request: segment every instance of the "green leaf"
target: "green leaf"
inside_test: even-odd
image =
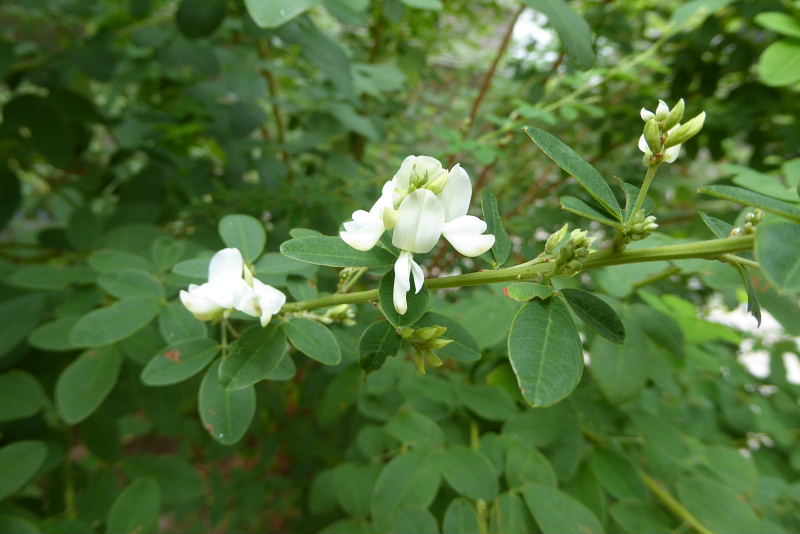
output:
[[[256,403],[255,389],[251,386],[233,391],[226,389],[219,380],[220,370],[220,364],[214,364],[207,370],[199,390],[199,412],[202,424],[212,438],[224,445],[233,445],[241,439],[250,425],[255,413]]]
[[[535,299],[545,300],[551,297],[553,293],[553,288],[549,285],[530,282],[517,282],[509,285],[502,290],[508,297],[519,302],[526,302]]]
[[[39,412],[46,401],[46,397],[43,387],[35,377],[26,371],[18,370],[12,370],[0,376],[0,422],[10,421],[29,417]]]
[[[410,7],[414,8],[432,10],[440,10],[444,7],[441,0],[399,0],[404,4]]]
[[[291,274],[286,277],[286,285],[291,295],[296,301],[309,300],[315,299],[319,297],[319,292],[317,288],[316,283],[303,277],[298,275]]]
[[[30,294],[17,297],[4,299],[0,304],[0,356],[4,355],[16,347],[41,320],[45,310],[45,300],[41,294]]]
[[[451,339],[454,341],[443,348],[436,351],[438,355],[453,359],[458,361],[471,362],[480,359],[481,355],[479,346],[468,330],[457,321],[445,315],[434,312],[428,312],[414,323],[414,328],[422,328],[432,326],[442,326],[448,329],[442,337],[445,339]]]
[[[525,441],[518,436],[511,436],[508,442],[505,463],[505,476],[509,488],[518,488],[530,483],[535,483],[557,488],[557,477],[548,459],[531,444]]]
[[[800,38],[800,20],[786,13],[780,12],[763,12],[755,15],[755,22],[765,28],[790,37]]]
[[[636,199],[637,199],[640,192],[640,188],[632,184],[625,182],[622,183],[625,196],[625,201],[624,220],[630,220],[632,215],[631,212],[635,206]],[[641,209],[643,209],[646,215],[652,213],[655,207],[655,202],[650,196],[646,196]]]
[[[387,321],[378,321],[368,326],[364,331],[360,339],[358,348],[360,357],[359,364],[362,370],[368,373],[375,371],[381,368],[388,357],[395,356],[399,351],[402,343],[402,339],[397,333],[394,327]]]
[[[761,310],[759,297],[751,276],[747,268],[740,264],[733,262],[730,263],[737,271],[742,279],[748,299],[747,306],[747,311],[752,314],[757,321],[757,326],[760,326],[761,322]]]
[[[152,262],[142,256],[128,252],[116,250],[105,249],[92,252],[87,259],[87,262],[92,269],[99,273],[110,272],[128,268],[140,269],[152,273],[157,273],[158,270]]]
[[[158,324],[160,332],[167,343],[174,343],[181,340],[191,338],[206,337],[208,331],[206,323],[194,317],[179,300],[168,303],[164,306],[159,316]]]
[[[284,24],[303,13],[312,7],[321,2],[321,0],[245,0],[245,6],[250,16],[259,27],[266,28],[275,28]]]
[[[590,352],[592,359],[590,370],[603,394],[613,403],[618,403],[629,399],[635,395],[643,388],[647,381],[647,363],[645,358],[648,351],[647,343],[641,330],[637,324],[631,324],[629,320],[628,331],[628,338],[624,345],[615,344],[598,337],[592,343]]]
[[[521,492],[528,507],[543,534],[565,534],[569,533],[592,534],[599,534],[603,532],[601,524],[591,511],[579,501],[555,488],[538,484],[530,484],[521,488]]]
[[[427,311],[428,307],[429,294],[427,288],[423,286],[419,293],[415,293],[414,281],[411,282],[411,288],[406,295],[407,307],[406,313],[402,315],[398,313],[394,306],[393,299],[394,272],[390,271],[384,275],[379,284],[379,300],[381,309],[389,322],[395,326],[401,327],[414,325]]]
[[[158,483],[153,478],[143,477],[135,480],[118,495],[110,509],[108,515],[106,532],[110,534],[135,534],[145,532],[157,532],[161,505],[161,491]]]
[[[703,221],[716,237],[721,238],[725,238],[730,236],[730,232],[734,229],[733,225],[722,220],[709,215],[701,211],[698,212]]]
[[[442,446],[444,442],[444,435],[438,424],[427,416],[418,412],[408,409],[404,409],[387,421],[385,428],[387,433],[403,443],[409,445],[413,448],[428,449],[434,449]]]
[[[154,262],[162,271],[166,271],[175,265],[184,255],[186,248],[186,242],[174,239],[168,236],[161,236],[152,242],[150,252],[152,258]]]
[[[490,460],[482,453],[462,444],[455,444],[450,446],[440,454],[440,465],[443,477],[456,492],[473,500],[481,499],[489,501],[495,498],[499,492],[499,486],[494,468]]]
[[[522,498],[514,493],[503,493],[494,500],[490,513],[489,524],[489,531],[493,533],[512,534],[529,534],[535,530]]]
[[[290,343],[298,350],[307,356],[326,365],[338,365],[342,358],[341,350],[336,339],[327,327],[312,319],[295,317],[283,325],[284,331]]]
[[[75,266],[35,265],[21,266],[14,271],[9,280],[10,285],[33,290],[54,290],[63,289],[74,283],[84,283],[91,282],[93,278],[91,271],[81,267]]]
[[[184,36],[190,39],[196,39],[208,36],[216,31],[222,23],[225,17],[227,9],[227,4],[225,0],[181,0],[176,13],[176,23],[179,30]]]
[[[576,197],[570,196],[561,196],[560,201],[561,207],[565,210],[569,211],[583,217],[594,220],[606,225],[621,229],[624,226],[619,222],[608,217],[584,201]]]
[[[253,216],[238,214],[224,216],[220,221],[218,225],[218,231],[224,243],[229,247],[237,248],[241,252],[243,257],[246,262],[253,262],[260,256],[266,243],[266,233],[263,224]]]
[[[614,521],[620,525],[626,532],[646,532],[649,534],[673,534],[673,529],[669,526],[672,522],[670,516],[660,508],[639,499],[622,502],[615,502],[609,508],[609,512]]]
[[[450,502],[444,514],[442,530],[443,534],[474,534],[480,532],[480,521],[475,508],[470,501],[462,497],[457,497]]]
[[[47,446],[41,441],[17,441],[0,448],[0,501],[1,501],[21,488],[35,475],[43,463],[47,454]]]
[[[461,401],[467,408],[483,418],[492,421],[503,421],[509,418],[515,414],[517,410],[515,402],[505,390],[495,387],[486,385],[477,384],[473,385],[464,385],[458,389],[459,397]]]
[[[80,317],[79,315],[68,315],[40,325],[29,334],[28,341],[29,344],[40,349],[50,351],[68,351],[75,348],[71,341],[71,332]]]
[[[306,277],[311,277],[318,268],[317,266],[288,257],[278,253],[267,252],[255,263],[255,274],[259,276],[266,275],[294,274]],[[320,236],[308,236],[311,237],[322,237]]]
[[[438,525],[436,517],[429,511],[425,507],[405,505],[398,508],[394,513],[391,519],[391,523],[390,532],[405,533],[429,533],[438,534]],[[349,530],[346,534],[350,534]]]
[[[638,499],[648,495],[648,491],[636,468],[626,456],[616,451],[605,449],[595,449],[589,459],[590,468],[599,482],[611,495],[620,500]]]
[[[55,386],[55,401],[57,410],[61,418],[68,424],[72,425],[85,419],[97,409],[116,384],[122,363],[122,358],[116,348],[110,346],[85,351],[65,369],[59,376]]]
[[[335,267],[379,267],[393,265],[397,258],[387,251],[377,246],[367,252],[357,251],[348,245],[338,237],[330,236],[308,237],[292,239],[281,244],[280,250],[283,255],[305,262],[320,265]]]
[[[334,468],[334,480],[337,499],[343,510],[354,517],[365,517],[369,515],[373,488],[380,472],[380,464],[358,464],[350,462],[344,462]]]
[[[506,262],[511,252],[511,242],[504,228],[499,210],[497,199],[493,193],[487,190],[483,190],[481,197],[481,205],[484,219],[487,224],[487,233],[495,235],[495,242],[491,250],[494,268],[499,268]]]
[[[608,184],[596,169],[582,158],[571,148],[554,136],[535,127],[526,127],[525,131],[528,135],[551,160],[568,173],[573,176],[584,189],[617,220],[621,220],[621,210],[617,200]]]
[[[136,297],[118,301],[110,306],[94,310],[83,316],[79,319],[72,330],[71,341],[76,347],[88,347],[106,345],[125,339],[146,325],[160,312],[160,300],[150,297]]]
[[[144,384],[152,386],[161,386],[174,384],[185,380],[200,372],[216,357],[220,350],[219,346],[216,341],[208,338],[188,338],[170,344],[153,357],[141,372],[141,379]]]
[[[534,9],[544,14],[557,33],[564,49],[578,68],[582,70],[588,69],[594,64],[595,56],[592,46],[592,37],[590,28],[584,18],[571,9],[567,2],[563,0],[525,0],[525,3]]]
[[[764,273],[768,279],[780,288],[793,291],[800,291],[800,225],[778,221],[771,221],[759,225],[756,235],[755,251],[757,260],[761,265]]]
[[[763,83],[770,86],[784,86],[792,84],[800,80],[800,40],[794,39],[784,39],[771,44],[762,54],[758,64],[758,74]]]
[[[762,532],[758,518],[752,510],[727,486],[719,482],[705,477],[695,475],[681,477],[676,484],[678,499],[709,531],[718,532],[734,532],[744,534],[756,534]]]
[[[154,276],[143,270],[130,268],[101,273],[96,283],[110,294],[121,299],[143,297],[150,297],[158,299],[164,298],[165,294],[163,286]]]
[[[229,353],[222,361],[219,367],[219,382],[226,387],[228,391],[235,391],[246,388],[266,378],[277,369],[287,350],[286,337],[278,324],[272,324],[264,328],[260,326],[253,326],[244,331],[239,339],[231,348]]]
[[[167,503],[174,503],[183,502],[198,497],[203,494],[204,484],[199,472],[188,460],[178,455],[164,456],[157,456],[142,454],[137,456],[130,457],[125,459],[123,465],[124,470],[131,478],[150,477],[157,482],[161,490],[163,501]]]
[[[561,299],[549,299],[545,301],[534,300],[525,305],[517,314],[512,323],[508,341],[509,360],[516,375],[522,395],[534,407],[550,406],[563,399],[578,385],[583,369],[583,354],[580,338],[567,308]]]
[[[374,487],[371,506],[372,516],[379,530],[389,530],[385,526],[390,526],[395,511],[404,506],[426,507],[431,504],[438,491],[440,483],[440,474],[436,464],[434,454],[416,449],[397,456],[384,466],[378,478]]]
[[[778,200],[740,187],[718,185],[720,186],[707,186],[698,190],[698,192],[719,198],[730,200],[745,205],[760,208],[795,221],[800,223],[800,208],[796,205]]]
[[[613,309],[603,300],[589,292],[578,289],[563,289],[561,292],[575,313],[589,326],[602,336],[614,343],[621,344],[625,341],[625,329],[622,322]]]

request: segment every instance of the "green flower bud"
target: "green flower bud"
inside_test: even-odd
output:
[[[679,127],[677,131],[670,135],[666,138],[665,146],[668,148],[686,142],[700,132],[703,126],[706,116],[705,112],[702,112]]]
[[[423,342],[426,342],[435,339],[439,337],[447,331],[447,328],[442,326],[431,326],[416,330],[413,335],[414,338]]]
[[[674,126],[679,123],[682,118],[684,113],[685,107],[684,99],[682,97],[677,103],[671,110],[667,116],[664,122],[664,129],[667,130],[671,129]]]
[[[655,119],[650,119],[645,123],[644,132],[645,139],[652,152],[655,153],[659,151],[661,146],[661,136],[659,127]]]
[[[555,249],[563,240],[568,230],[569,224],[565,223],[559,230],[554,233],[550,235],[546,242],[545,247],[545,254],[551,254]]]
[[[431,349],[436,350],[442,349],[453,342],[455,340],[449,339],[440,338],[432,341],[430,344]]]

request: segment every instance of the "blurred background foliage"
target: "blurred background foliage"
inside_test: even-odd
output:
[[[607,176],[638,183],[644,174],[636,142],[642,127],[639,108],[686,98],[688,115],[708,112],[705,128],[653,185],[662,242],[713,237],[696,214],[699,209],[732,222],[744,216],[733,204],[696,195],[702,185],[734,183],[794,203],[800,178],[800,98],[800,5],[776,0],[573,0],[568,4],[589,26],[560,26],[544,1],[470,0],[226,0],[6,0],[0,5],[0,369],[0,530],[9,532],[192,531],[225,532],[471,532],[476,518],[485,518],[490,532],[569,531],[571,519],[589,531],[642,532],[796,532],[800,527],[799,391],[786,369],[796,365],[800,310],[795,296],[778,292],[757,275],[755,281],[768,316],[766,335],[753,333],[749,323],[724,325],[706,318],[742,301],[739,274],[720,262],[683,261],[610,268],[567,281],[603,292],[625,320],[630,340],[622,350],[590,335],[584,340],[594,362],[574,395],[551,409],[525,409],[505,358],[505,332],[518,305],[492,287],[442,294],[433,308],[457,318],[473,336],[483,358],[419,376],[410,362],[397,358],[366,380],[356,365],[358,335],[378,314],[368,305],[358,310],[356,327],[333,326],[343,353],[343,364],[329,369],[301,359],[292,380],[259,383],[256,413],[246,437],[231,449],[210,439],[197,421],[198,377],[169,387],[146,387],[139,379],[142,367],[168,339],[153,323],[117,345],[116,365],[91,371],[90,391],[101,391],[76,418],[66,416],[55,385],[79,353],[62,334],[67,323],[109,297],[94,284],[97,267],[86,256],[101,249],[127,252],[121,263],[153,262],[152,243],[165,237],[182,244],[178,256],[154,269],[170,298],[193,278],[169,268],[222,245],[216,231],[218,219],[229,213],[249,213],[266,223],[273,253],[297,226],[333,234],[354,209],[367,206],[407,154],[425,154],[466,167],[476,188],[497,194],[518,262],[538,254],[548,233],[578,218],[560,209],[558,198],[579,189],[520,132],[523,125],[537,125],[566,141]],[[335,289],[335,273],[273,272],[271,282],[286,288],[289,273],[313,282],[313,291]],[[474,268],[442,248],[427,259],[431,274]],[[738,358],[745,350],[766,357],[767,373],[754,377]],[[458,465],[479,466],[464,475]]]

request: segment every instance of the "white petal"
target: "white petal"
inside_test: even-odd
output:
[[[241,279],[243,275],[243,259],[239,250],[235,248],[227,248],[219,251],[212,258],[209,265],[209,282],[213,283],[223,280]]]
[[[413,163],[414,166],[419,173],[423,174],[426,172],[431,175],[432,175],[443,169],[441,162],[437,159],[429,156],[417,156]]]
[[[402,315],[406,313],[407,309],[406,293],[410,290],[410,282],[409,277],[411,268],[412,258],[410,252],[402,251],[395,263],[394,270],[393,303],[397,312]]]
[[[447,184],[440,194],[439,197],[445,209],[445,220],[448,221],[467,214],[471,199],[472,191],[472,185],[469,177],[465,170],[458,163],[450,170]]]
[[[262,327],[265,327],[270,321],[273,315],[277,314],[286,302],[286,298],[285,294],[271,286],[263,283],[260,280],[254,279],[254,291],[258,298],[258,302],[260,310],[260,319]]]
[[[251,290],[250,286],[241,278],[237,279],[217,279],[213,282],[203,285],[205,295],[223,308],[228,309],[234,309],[239,303]]]
[[[649,157],[652,156],[652,153],[644,135],[641,135],[638,142],[638,147],[645,155]]]
[[[412,256],[411,261],[411,273],[413,277],[415,288],[415,293],[419,293],[423,287],[424,281],[424,274],[421,268],[418,263],[414,261]]]
[[[181,290],[179,294],[181,302],[194,316],[203,321],[215,318],[224,309],[215,302],[207,297],[204,293],[203,286],[190,285],[189,291]]]
[[[353,213],[353,220],[344,223],[345,231],[340,232],[340,236],[345,242],[356,250],[365,251],[369,250],[374,247],[384,231],[384,226],[382,218],[375,217],[363,210],[359,210]]]
[[[242,292],[237,296],[239,297],[234,305],[235,309],[253,317],[259,317],[260,314],[257,296],[253,289],[248,286],[249,291]]]
[[[401,250],[417,253],[426,253],[430,251],[439,239],[444,221],[444,209],[440,201],[430,190],[420,188],[405,198],[399,208],[392,243]]]
[[[670,110],[668,106],[663,100],[659,100],[659,103],[656,110],[656,115],[664,115],[668,114]]]
[[[486,223],[477,217],[465,215],[445,224],[442,232],[445,237],[459,253],[469,257],[475,257],[491,249],[495,241],[495,236],[491,234],[483,234],[487,227]]]
[[[656,117],[654,113],[642,107],[640,111],[640,116],[643,121],[646,122],[650,119]]]
[[[410,183],[410,178],[413,166],[417,156],[412,155],[405,158],[401,164],[400,168],[394,176],[392,181],[394,182],[397,189],[404,190],[408,190]]]
[[[672,147],[666,149],[664,153],[664,160],[666,163],[670,163],[674,162],[677,158],[680,152],[681,144],[679,144]]]

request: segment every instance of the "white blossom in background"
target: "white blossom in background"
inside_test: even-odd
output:
[[[262,326],[266,326],[273,315],[278,313],[286,300],[285,295],[278,290],[255,279],[245,265],[240,251],[235,248],[227,248],[219,251],[212,258],[209,264],[208,282],[200,285],[190,284],[187,290],[180,290],[181,303],[199,320],[206,321],[228,317],[233,311],[237,310],[260,319]]]
[[[375,246],[384,231],[394,229],[392,242],[401,252],[395,264],[395,276],[392,300],[398,313],[403,314],[407,311],[406,295],[413,279],[416,293],[423,289],[424,273],[412,255],[430,252],[443,235],[459,253],[469,257],[475,257],[489,250],[494,245],[495,237],[485,233],[487,226],[483,220],[467,214],[472,194],[471,180],[465,170],[458,163],[448,172],[436,158],[425,156],[407,156],[392,180],[384,184],[381,196],[368,212],[360,210],[353,213],[352,220],[344,223],[345,230],[340,233],[341,238],[355,249],[365,251]]]

